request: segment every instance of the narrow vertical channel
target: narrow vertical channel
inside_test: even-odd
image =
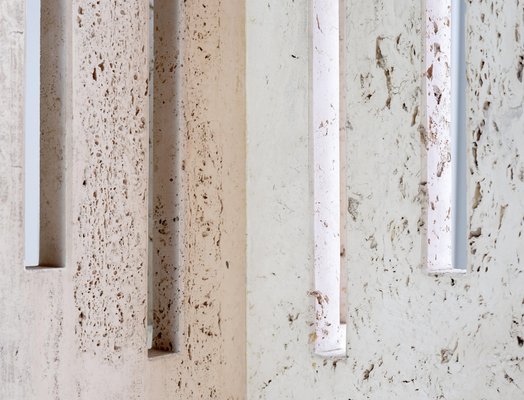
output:
[[[340,138],[340,44],[339,2],[313,0],[312,15],[312,92],[313,170],[314,202],[314,264],[315,288],[312,293],[315,299],[316,318],[315,351],[319,356],[345,356],[346,348],[345,326],[340,323],[341,287],[341,240],[340,231],[341,227]]]
[[[465,50],[464,15],[465,5],[463,0],[426,0],[426,52],[425,56],[426,127],[425,141],[427,152],[427,192],[428,196],[427,217],[427,264],[429,272],[460,272],[465,270],[467,263],[466,149],[465,118]]]
[[[452,109],[451,98],[451,30],[450,26],[451,8],[451,0],[426,0],[426,51],[425,55],[426,129],[425,143],[427,152],[427,193],[428,197],[427,216],[427,259],[428,271],[437,272],[451,271],[453,267],[453,215],[452,200],[453,192],[452,165],[454,161],[452,153],[451,114]]]
[[[155,16],[154,14],[155,0],[149,0],[149,27],[148,34],[149,56],[149,80],[148,84],[149,106],[149,152],[148,165],[149,169],[148,180],[148,266],[147,282],[148,280],[147,292],[148,296],[147,301],[147,348],[150,350],[153,346],[154,325],[153,315],[154,293],[153,289],[154,273],[154,243],[153,239],[154,235],[154,222],[153,218],[154,206],[154,148],[153,144],[154,126],[154,71],[155,67],[154,56],[155,48],[154,44]]]
[[[40,266],[65,267],[66,246],[67,188],[67,138],[69,136],[71,108],[71,76],[70,72],[71,52],[71,2],[67,0],[48,0],[42,2],[41,15],[41,63],[40,67],[41,83],[40,122],[41,126],[40,137]]]
[[[465,49],[465,0],[452,0],[451,16],[452,36],[451,78],[452,96],[452,159],[455,160],[453,164],[453,185],[454,193],[452,206],[453,212],[453,264],[455,269],[467,269],[467,182],[466,123],[466,72]]]
[[[31,267],[39,265],[40,217],[40,12],[40,0],[26,0],[26,32],[25,61],[25,104],[24,123],[25,127],[24,148],[24,169],[25,189],[24,199],[25,265]]]
[[[26,50],[25,159],[25,255],[27,267],[64,267],[66,262],[66,224],[68,212],[67,197],[67,187],[68,133],[71,127],[71,33],[71,2],[66,0],[51,0],[43,2],[36,0],[26,0],[27,27]]]
[[[161,355],[178,351],[180,338],[179,326],[181,303],[181,289],[180,234],[179,221],[180,209],[179,184],[182,165],[179,150],[180,89],[178,75],[179,44],[177,34],[180,2],[171,0],[154,0],[151,4],[151,15],[150,50],[151,57],[150,90],[150,196],[149,200],[150,238],[150,253],[148,281],[148,320],[150,356]]]
[[[348,295],[347,247],[348,210],[347,175],[347,156],[346,149],[347,145],[346,128],[346,107],[344,106],[346,101],[345,72],[345,67],[346,26],[345,22],[346,12],[345,10],[346,4],[345,0],[339,0],[339,104],[339,136],[340,150],[339,148],[340,172],[340,320],[341,324],[347,324],[347,319],[348,305],[347,301]]]

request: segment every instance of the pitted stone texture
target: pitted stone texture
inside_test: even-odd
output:
[[[32,390],[30,386],[21,386],[18,382],[30,380],[31,355],[26,346],[19,338],[28,332],[26,323],[17,319],[17,315],[25,315],[28,309],[24,298],[13,296],[15,288],[25,287],[23,272],[23,152],[23,128],[24,46],[25,16],[23,4],[17,0],[7,0],[0,4],[0,72],[0,239],[0,269],[2,278],[0,282],[0,330],[1,334],[0,347],[0,398],[30,398]]]
[[[154,399],[165,399],[165,393],[175,392],[179,398],[196,399],[245,399],[245,140],[244,65],[244,7],[242,1],[214,2],[199,0],[181,5],[177,35],[184,38],[174,73],[182,90],[180,124],[177,131],[180,136],[181,178],[181,262],[178,267],[182,282],[180,354],[151,360],[149,391]]]
[[[73,118],[70,143],[71,169],[66,175],[72,217],[67,220],[67,262],[62,270],[24,271],[23,264],[22,174],[24,21],[23,2],[9,0],[0,5],[0,31],[4,39],[0,45],[0,105],[0,183],[0,267],[4,272],[0,281],[0,335],[0,398],[12,399],[198,399],[245,399],[245,183],[244,42],[244,9],[240,1],[224,3],[201,1],[184,4],[179,27],[183,44],[183,72],[178,72],[183,106],[179,133],[184,160],[179,191],[184,207],[180,212],[184,238],[180,251],[183,294],[181,354],[149,360],[146,347],[146,313],[148,133],[148,1],[142,0],[108,2],[79,0],[72,2],[72,52]]]
[[[315,358],[308,343],[314,308],[306,307],[307,293],[312,286],[311,235],[309,184],[307,75],[308,71],[307,2],[248,2],[248,221],[248,395],[250,399],[467,399],[522,398],[524,381],[521,371],[524,361],[522,315],[524,311],[522,251],[523,197],[522,167],[523,137],[522,30],[524,3],[517,1],[473,1],[468,4],[468,137],[471,174],[469,178],[469,202],[471,219],[470,272],[466,275],[428,276],[423,258],[423,204],[427,201],[421,179],[425,158],[419,128],[426,117],[422,111],[423,63],[423,11],[419,3],[376,0],[369,2],[348,1],[346,7],[345,83],[346,87],[348,190],[348,359],[339,361]],[[295,92],[295,102],[283,102],[287,90]],[[377,60],[377,42],[380,46],[381,61]]]
[[[144,300],[144,281],[147,232],[143,230],[146,220],[147,158],[147,53],[145,48],[147,29],[146,21],[141,14],[146,14],[146,8],[142,1],[132,1],[116,5],[86,1],[80,1],[76,9],[75,43],[80,50],[74,64],[75,107],[74,112],[74,138],[75,158],[81,162],[75,164],[73,176],[74,194],[73,198],[75,219],[73,241],[74,295],[77,317],[75,335],[79,343],[79,350],[113,363],[122,358],[122,347],[138,346],[143,335],[137,329],[143,325]]]
[[[0,282],[0,399],[35,399],[60,397],[56,373],[61,361],[59,344],[63,333],[63,312],[61,302],[63,292],[62,273],[58,270],[55,278],[45,273],[26,271],[24,267],[23,245],[24,241],[23,222],[23,190],[24,84],[24,55],[25,21],[23,2],[7,1],[0,4],[0,35],[3,39],[0,45],[0,248],[0,268],[2,272]]]

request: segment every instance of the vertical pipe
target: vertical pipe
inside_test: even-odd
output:
[[[466,125],[465,121],[466,105],[465,95],[466,89],[465,44],[465,0],[452,0],[451,16],[452,38],[451,76],[452,100],[452,149],[453,187],[454,193],[452,206],[453,226],[453,267],[459,269],[466,269],[467,265],[467,201],[466,197],[467,189],[466,174],[467,170],[466,161]]]
[[[316,327],[315,352],[320,355],[345,355],[345,331],[340,323],[340,142],[339,131],[340,127],[339,100],[340,89],[339,84],[340,77],[339,54],[339,1],[329,1],[313,0],[312,15],[312,102],[314,214],[314,264],[315,288],[314,292],[316,311]]]

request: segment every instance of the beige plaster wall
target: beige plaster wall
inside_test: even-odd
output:
[[[0,267],[3,273],[0,282],[0,399],[165,399],[194,398],[241,399],[245,397],[245,245],[244,144],[245,126],[244,103],[244,10],[241,0],[222,3],[203,1],[184,3],[174,22],[185,39],[173,71],[179,81],[181,105],[178,128],[170,133],[178,137],[184,171],[177,192],[183,205],[179,213],[181,236],[180,263],[171,276],[180,276],[182,292],[180,353],[149,360],[146,347],[146,314],[148,131],[148,2],[144,0],[107,2],[79,0],[72,3],[71,69],[72,73],[72,118],[67,153],[66,262],[63,269],[26,271],[23,264],[23,152],[24,2],[7,0],[0,3],[0,200]]]

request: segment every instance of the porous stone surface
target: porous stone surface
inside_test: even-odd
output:
[[[175,188],[183,206],[177,216],[181,222],[180,263],[170,272],[183,292],[180,313],[180,352],[150,359],[146,346],[148,231],[148,25],[149,18],[148,1],[140,0],[110,2],[79,0],[72,3],[71,73],[72,121],[67,143],[66,205],[66,261],[62,269],[25,270],[23,260],[23,155],[24,2],[7,0],[0,5],[0,214],[0,399],[241,399],[245,398],[245,201],[244,10],[241,0],[224,3],[201,1],[181,4],[179,13],[171,18],[184,39],[175,73],[180,90],[181,112],[170,116],[183,122],[170,134],[179,137],[182,169],[181,186]]]
[[[524,3],[518,0],[469,1],[467,5],[467,139],[468,147],[469,267],[467,275],[428,275],[424,254],[425,196],[423,170],[425,163],[423,93],[424,78],[424,20],[421,2],[376,0],[365,2],[350,0],[345,5],[344,69],[347,154],[347,200],[348,358],[340,360],[315,358],[309,341],[314,317],[313,301],[307,294],[313,286],[311,172],[308,121],[308,1],[247,1],[248,236],[248,399],[361,399],[516,399],[524,397],[524,325],[522,246],[524,186],[522,155],[524,150],[523,119],[524,86],[522,82]]]
[[[148,1],[140,0],[110,2],[75,0],[72,5],[71,73],[72,119],[67,155],[66,260],[63,270],[25,270],[23,263],[23,144],[24,4],[18,0],[0,2],[0,289],[0,399],[245,399],[287,399],[518,399],[524,396],[524,277],[522,263],[524,192],[523,26],[524,4],[521,0],[472,0],[468,2],[467,52],[468,102],[466,131],[468,147],[469,267],[467,275],[429,275],[424,260],[426,198],[423,175],[425,163],[423,89],[424,81],[422,4],[404,0],[347,1],[344,8],[343,85],[346,89],[344,130],[347,144],[347,244],[346,249],[348,358],[327,360],[313,355],[314,299],[307,296],[313,286],[313,241],[309,107],[309,20],[307,0],[247,1],[247,14],[242,1],[215,2],[200,0],[180,4],[176,34],[184,40],[175,59],[167,60],[180,85],[178,124],[180,167],[179,213],[180,264],[163,264],[163,273],[180,281],[166,285],[180,289],[179,353],[150,358],[146,349],[148,148]],[[245,172],[246,148],[245,88],[247,92],[247,178]],[[247,211],[248,256],[246,309],[246,203]]]
[[[183,218],[180,224],[183,238],[181,252],[182,266],[181,339],[180,354],[152,359],[148,367],[148,391],[153,399],[160,400],[173,393],[172,398],[197,399],[244,399],[246,390],[245,331],[245,307],[246,303],[245,278],[245,241],[246,227],[245,204],[245,170],[244,7],[242,1],[216,2],[200,0],[186,3],[180,8],[180,23],[177,33],[184,40],[176,64],[182,92],[179,134],[181,135],[181,205]]]

